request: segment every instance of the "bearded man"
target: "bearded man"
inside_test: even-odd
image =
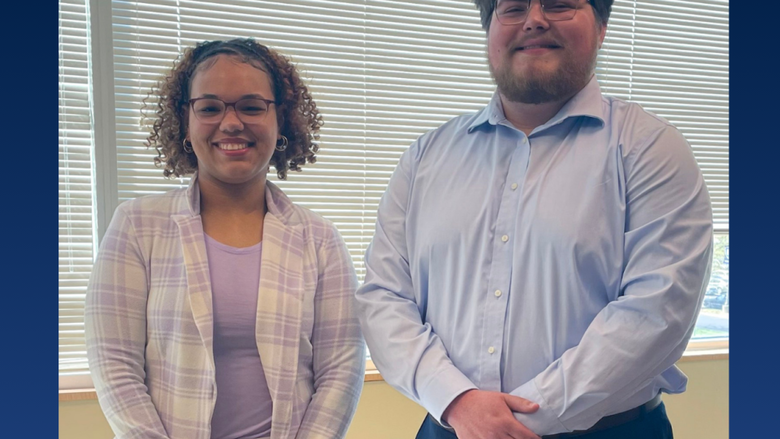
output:
[[[477,114],[460,116],[421,136],[402,156],[379,206],[376,233],[366,255],[367,278],[356,294],[363,331],[374,362],[386,381],[429,411],[416,438],[508,438],[649,439],[672,438],[672,431],[660,394],[684,392],[688,378],[675,366],[692,334],[708,278],[712,254],[712,212],[706,186],[688,143],[674,126],[634,104],[602,95],[594,73],[597,54],[604,39],[613,0],[475,0],[487,35],[487,62],[498,89],[489,104]]]

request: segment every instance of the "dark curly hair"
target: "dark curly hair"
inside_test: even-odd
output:
[[[498,0],[473,0],[474,4],[480,12],[482,28],[486,31],[489,29],[494,10]],[[596,16],[600,21],[601,25],[604,26],[607,24],[611,11],[611,7],[615,0],[588,0],[594,10]]]
[[[148,148],[156,148],[158,155],[154,160],[158,167],[164,167],[164,176],[180,177],[194,172],[199,167],[195,153],[186,153],[182,144],[186,135],[186,114],[189,110],[190,89],[193,77],[203,63],[219,54],[225,54],[238,57],[242,61],[260,68],[269,75],[277,105],[277,118],[280,134],[288,138],[289,145],[284,151],[274,151],[271,161],[280,179],[286,179],[288,170],[299,171],[306,162],[315,163],[318,149],[319,130],[324,122],[310,93],[298,74],[295,67],[288,58],[251,39],[234,39],[226,41],[205,41],[184,50],[171,69],[143,101],[142,121],[152,120],[152,130],[145,143]],[[146,103],[150,97],[159,97],[156,104]],[[154,114],[150,117],[146,112],[151,108]]]

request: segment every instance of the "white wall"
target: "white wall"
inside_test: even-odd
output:
[[[689,378],[688,391],[680,395],[665,395],[664,399],[676,439],[727,439],[729,424],[729,365],[727,359],[715,360],[691,360],[685,359],[679,365]],[[383,382],[366,382],[356,414],[346,439],[413,439],[425,415],[425,411]],[[59,439],[111,439],[113,436],[96,400],[59,402]]]

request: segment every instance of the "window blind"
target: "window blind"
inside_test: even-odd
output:
[[[707,184],[713,207],[713,215],[716,231],[728,231],[729,175],[728,171],[729,119],[729,57],[728,0],[691,0],[683,2],[672,0],[616,0],[608,27],[607,35],[598,60],[597,74],[603,93],[640,103],[644,108],[666,119],[679,128],[691,145]]]
[[[460,114],[479,111],[489,100],[494,89],[485,61],[485,35],[479,24],[479,15],[470,0],[308,0],[276,1],[112,0],[111,7],[116,144],[94,146],[116,149],[117,202],[187,185],[188,179],[166,180],[152,162],[157,153],[142,146],[149,130],[139,124],[143,99],[184,48],[203,40],[252,37],[292,58],[311,90],[324,119],[317,164],[304,166],[303,173],[290,172],[287,181],[277,181],[275,174],[268,176],[296,202],[335,222],[346,241],[360,280],[364,277],[363,256],[373,234],[378,202],[402,152],[421,134]],[[712,197],[716,228],[728,232],[728,1],[616,0],[596,69],[602,92],[635,102],[675,124],[691,143]],[[71,146],[78,138],[83,168],[72,165],[71,176],[79,168],[79,186],[63,187],[63,118],[74,118],[75,102],[63,117],[63,90],[73,74],[63,75],[63,36],[74,19],[63,22],[63,9],[72,17],[89,13],[82,2],[61,0],[60,96],[61,266],[60,270],[61,370],[83,370],[83,292],[91,265],[92,249],[90,181],[90,104],[88,65],[84,63],[83,94],[73,98],[84,111],[79,120],[82,131],[69,137]],[[66,248],[81,255],[66,266],[72,294],[63,293],[63,240],[80,245]],[[64,212],[63,197],[73,198],[80,193],[85,199]],[[79,28],[84,45],[89,44],[86,23]],[[79,59],[89,62],[86,48]],[[62,334],[72,327],[72,339]],[[83,234],[74,236],[76,224]]]
[[[59,369],[61,377],[87,372],[83,318],[85,291],[91,270],[93,259],[94,229],[93,155],[92,107],[89,47],[90,41],[88,7],[84,0],[60,0],[59,6],[59,220]]]
[[[187,184],[182,180],[166,181],[152,162],[155,153],[142,147],[147,132],[139,127],[141,101],[183,48],[204,40],[252,37],[294,59],[310,88],[325,121],[317,164],[305,166],[302,173],[290,172],[286,181],[273,180],[295,201],[333,221],[345,239],[360,279],[364,276],[363,255],[373,235],[377,205],[401,153],[421,134],[462,113],[477,111],[488,101],[494,89],[484,62],[484,34],[479,25],[478,13],[469,1],[296,1],[292,2],[252,1],[178,1],[113,1],[113,7],[119,201]]]

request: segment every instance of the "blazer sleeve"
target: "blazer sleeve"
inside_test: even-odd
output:
[[[169,438],[149,395],[145,380],[146,310],[148,290],[148,270],[133,225],[124,205],[118,208],[108,228],[99,250],[86,293],[85,316],[85,330],[89,367],[101,407],[117,439],[129,439],[133,438],[156,439]]]
[[[354,268],[345,244],[335,226],[329,224],[327,236],[318,251],[318,278],[314,301],[314,322],[312,338],[314,381],[314,393],[305,413],[297,439],[328,439],[343,438],[356,409],[363,384],[366,356],[364,340],[361,333],[354,303],[354,293],[358,285]]]

